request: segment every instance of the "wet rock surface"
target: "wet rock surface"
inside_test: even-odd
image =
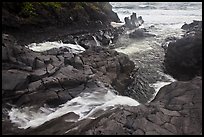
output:
[[[62,48],[54,51],[48,51],[40,53],[34,52],[24,47],[22,47],[16,43],[14,46],[15,40],[8,35],[2,35],[2,39],[3,43],[2,47],[7,51],[7,58],[2,59],[3,64],[2,65],[3,70],[2,71],[3,77],[2,81],[3,85],[2,89],[3,101],[18,105],[18,106],[27,105],[33,105],[42,106],[42,104],[49,102],[57,102],[58,101],[62,103],[71,99],[75,97],[80,93],[84,91],[87,87],[90,88],[94,87],[94,84],[88,84],[93,82],[100,81],[119,89],[121,88],[121,92],[125,89],[130,79],[129,75],[134,68],[134,63],[130,61],[127,55],[105,48],[101,47],[96,47],[90,48],[83,53],[79,54],[74,54],[69,52]],[[29,70],[21,70],[20,67],[25,68],[29,68]],[[60,52],[61,49],[64,52]],[[11,96],[14,99],[10,99]],[[18,54],[15,52],[19,52]]]
[[[81,121],[71,124],[64,121],[65,116],[55,119],[55,126],[50,126],[49,121],[46,128],[46,132],[44,132],[43,128],[46,124],[36,128],[37,129],[30,129],[28,134],[49,134],[82,135],[202,135],[202,106],[202,86],[202,77],[197,77],[192,80],[185,82],[178,81],[171,84],[163,87],[159,92],[155,99],[151,102],[147,104],[141,105],[135,107],[125,106],[120,106],[114,109],[110,109],[102,113],[95,119],[85,119]],[[57,128],[55,128],[60,126],[64,128]]]
[[[198,75],[202,75],[202,21],[201,23],[198,21],[194,21],[194,22],[188,25],[183,25],[185,26],[181,27],[188,30],[184,36],[184,37],[173,42],[170,42],[166,51],[164,64],[167,72],[177,79],[180,80],[189,80]]]
[[[144,135],[152,134],[161,135],[185,134],[188,135],[197,134],[202,134],[202,108],[200,107],[202,104],[202,100],[201,96],[202,92],[202,79],[198,77],[188,82],[176,82],[162,88],[156,97],[151,103],[134,107],[124,107],[119,110],[116,110],[108,116],[96,119],[97,123],[92,125],[91,129],[81,133],[82,134],[112,134],[117,135],[115,134]]]
[[[141,28],[137,29],[133,32],[129,34],[130,39],[131,38],[135,38],[139,39],[147,37],[153,37],[157,35],[155,35],[150,33],[145,29],[139,29]]]
[[[187,30],[187,32],[194,31],[202,31],[202,21],[200,21],[194,20],[193,22],[189,24],[185,23],[181,28],[182,29]]]

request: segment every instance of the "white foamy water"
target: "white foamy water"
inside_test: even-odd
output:
[[[130,16],[134,11],[137,15],[137,17],[142,16],[142,17],[144,21],[143,25],[145,29],[150,27],[152,29],[148,29],[150,32],[157,35],[157,37],[163,38],[165,36],[166,38],[169,34],[170,35],[178,36],[182,34],[181,26],[185,24],[183,23],[190,23],[194,21],[192,20],[202,20],[202,2],[110,2],[113,8],[113,11],[115,11],[122,22],[124,22],[124,18],[126,17],[130,17]]]
[[[153,48],[149,45],[153,42],[149,41],[147,41],[143,39],[139,40],[139,38],[136,42],[132,42],[126,47],[120,47],[115,49],[116,51],[124,53],[128,55],[135,54],[133,53],[143,52],[149,50],[150,50]]]
[[[112,91],[106,88],[105,87],[103,91],[95,91],[91,93],[84,93],[73,99],[62,105],[61,105],[57,108],[53,109],[45,107],[41,107],[37,112],[32,110],[32,106],[31,108],[26,107],[24,108],[12,108],[10,112],[9,111],[10,120],[14,123],[15,123],[21,128],[25,129],[31,127],[36,127],[41,125],[47,121],[51,121],[50,120],[61,116],[70,112],[74,112],[75,114],[79,115],[79,120],[86,118],[95,118],[95,116],[93,116],[94,113],[101,110],[105,110],[111,107],[119,105],[120,105],[136,106],[140,104],[135,100],[131,98],[125,96],[121,96],[117,95]]]
[[[61,42],[55,41],[56,42],[51,42],[37,43],[39,44],[35,43],[32,43],[27,46],[28,48],[34,51],[41,52],[52,49],[53,48],[59,48],[64,47],[69,49],[70,51],[70,52],[78,54],[76,53],[80,53],[85,51],[85,49],[84,48],[77,44],[66,44]]]
[[[155,42],[156,42],[160,45],[161,45],[165,38],[169,37],[170,36],[180,37],[184,33],[182,29],[181,28],[183,24],[184,26],[184,22],[189,23],[193,22],[193,20],[202,20],[202,3],[200,2],[110,2],[114,11],[118,14],[118,16],[123,23],[124,23],[124,18],[126,17],[130,17],[130,16],[134,11],[137,15],[137,17],[142,16],[143,20],[144,20],[143,27],[144,28],[145,28],[151,33],[156,35],[156,37],[152,38],[146,38],[142,40],[135,40],[129,39],[134,42],[132,44],[125,42],[121,44],[123,44],[122,48],[117,48],[116,50],[124,53],[130,55],[135,53],[142,52],[147,50],[151,50],[150,44],[151,46]],[[130,30],[126,32],[127,36],[130,33],[134,31],[135,30]]]
[[[155,92],[153,95],[153,97],[148,101],[150,102],[154,99],[158,92],[163,86],[171,84],[171,83],[176,81],[176,79],[175,79],[171,76],[167,74],[164,74],[163,72],[159,72],[158,71],[159,75],[163,76],[168,80],[166,81],[157,81],[156,83],[150,84],[149,85],[149,86],[154,88]]]
[[[98,40],[97,40],[95,36],[92,36],[95,42],[96,42],[96,46],[100,46],[100,44]]]
[[[119,51],[117,52],[122,52],[131,56],[135,54],[140,53],[140,54],[144,53],[144,57],[147,57],[147,61],[149,56],[145,56],[147,50],[154,50],[159,47],[153,45],[159,45],[161,46],[165,39],[165,38],[173,36],[179,38],[181,38],[184,33],[181,28],[184,23],[190,23],[194,20],[202,20],[202,2],[111,2],[113,9],[118,15],[121,21],[124,22],[124,17],[129,17],[134,11],[137,15],[137,17],[142,16],[144,23],[144,27],[151,33],[155,34],[156,36],[152,38],[146,38],[138,40],[134,39],[128,39],[128,37],[122,37],[118,43],[116,44],[121,46],[115,50]],[[171,83],[175,81],[172,77],[168,75],[161,72],[158,72],[157,76],[161,76],[165,77],[162,80],[160,79],[155,83],[150,84],[155,90],[153,97],[150,101],[155,97],[160,88]],[[126,33],[127,35],[135,30],[131,30]],[[139,56],[136,60],[140,60]],[[153,76],[156,73],[152,73]],[[155,58],[150,58],[153,59]]]
[[[111,22],[111,26],[115,28],[117,28],[123,26],[125,23],[122,22],[122,23]]]

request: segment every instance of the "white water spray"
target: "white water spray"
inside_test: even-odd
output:
[[[77,53],[75,54],[83,52],[86,50],[84,48],[77,44],[66,44],[60,41],[59,42],[55,41],[56,42],[51,42],[37,43],[39,44],[35,43],[29,44],[27,47],[32,50],[34,51],[41,52],[52,49],[53,48],[60,48],[62,47],[67,48],[73,53]]]
[[[100,44],[98,40],[97,40],[95,36],[92,36],[95,42],[96,42],[96,46],[100,46]]]
[[[157,81],[156,83],[150,84],[149,85],[149,86],[154,88],[155,90],[155,92],[153,96],[148,102],[151,102],[155,97],[160,89],[166,85],[172,84],[171,83],[176,81],[176,79],[175,79],[171,76],[162,72],[158,71],[159,75],[163,76],[167,79],[169,80],[167,82],[161,81]]]
[[[30,127],[36,127],[41,125],[46,122],[51,120],[52,119],[62,116],[70,112],[74,112],[75,114],[79,115],[79,119],[77,120],[81,120],[85,118],[95,118],[94,114],[98,111],[103,110],[105,110],[111,107],[114,107],[118,105],[121,105],[136,106],[140,104],[135,100],[129,97],[116,95],[113,91],[104,87],[104,88],[105,89],[92,92],[84,93],[81,94],[77,97],[61,105],[57,108],[53,109],[46,107],[41,107],[37,112],[32,110],[32,108],[27,108],[29,107],[23,108],[12,108],[10,112],[9,111],[10,120],[14,123],[16,123],[19,127],[20,128],[26,129]],[[73,119],[69,119],[69,121],[71,120]]]

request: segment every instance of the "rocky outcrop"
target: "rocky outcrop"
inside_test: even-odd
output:
[[[181,28],[181,29],[186,30],[188,31],[186,32],[197,31],[202,31],[202,21],[198,21],[194,20],[193,22],[189,24],[185,23]]]
[[[128,87],[124,93],[123,91],[123,95],[133,98],[142,104],[147,103],[152,97],[155,92],[154,88],[149,86],[149,84],[148,80],[150,81],[146,75],[144,71],[145,70],[139,70],[142,68],[135,68],[131,74],[132,80],[133,78],[132,82],[129,83]]]
[[[139,39],[147,37],[153,37],[157,35],[149,33],[146,29],[139,29],[141,28],[134,30],[133,32],[129,34],[130,39],[131,38],[135,38]]]
[[[182,28],[188,29],[188,30],[184,37],[182,38],[169,43],[165,56],[164,64],[165,66],[166,72],[170,74],[175,78],[179,80],[189,80],[198,75],[201,76],[202,74],[202,25],[198,22],[192,22],[194,23],[188,25],[184,25]]]
[[[29,27],[36,25],[36,27],[45,27],[54,25],[59,27],[60,26],[66,26],[74,24],[84,23],[88,24],[92,22],[97,23],[94,21],[100,21],[99,24],[103,24],[106,25],[110,23],[111,21],[118,22],[120,21],[117,15],[117,14],[112,11],[112,6],[107,2],[91,2],[93,3],[85,2],[62,2],[64,3],[58,2],[25,2],[21,3],[15,2],[17,3],[4,2],[3,5],[3,13],[2,24],[5,30],[8,27],[21,29],[21,25],[25,25],[25,26],[29,25]],[[79,25],[83,26],[86,24],[81,24]],[[9,23],[10,20],[14,20],[10,22]],[[14,17],[13,19],[10,17]]]
[[[65,122],[67,118],[74,115],[68,114],[50,121],[39,127],[33,129],[29,129],[25,134],[50,134],[73,135],[133,135],[202,135],[202,77],[197,77],[192,80],[185,82],[178,81],[171,84],[163,87],[159,92],[152,102],[148,104],[140,105],[135,107],[125,106],[118,106],[117,108],[106,111],[102,111],[96,119],[86,119],[76,122],[71,123]],[[51,126],[53,122],[55,126]]]
[[[123,27],[115,28],[109,27],[111,28],[106,29],[102,29],[97,31],[93,33],[80,34],[70,35],[68,36],[70,37],[61,37],[62,42],[65,43],[70,43],[75,44],[77,43],[86,49],[90,48],[91,47],[99,46],[108,47],[115,42],[122,33],[123,33],[124,29]],[[58,40],[58,38],[54,39],[52,40]]]
[[[124,18],[125,24],[126,27],[132,29],[137,28],[143,24],[144,22],[144,21],[140,15],[137,19],[137,17],[136,13],[133,12],[131,16],[130,15],[130,20],[129,17],[126,17]]]
[[[105,29],[109,28],[112,21],[116,22],[120,22],[120,21],[116,13],[112,11],[112,6],[107,2],[90,2],[92,3],[86,2],[21,2],[23,3],[18,2],[14,3],[8,2],[3,2],[2,13],[2,23],[3,33],[7,33],[12,35],[17,39],[19,43],[24,44],[28,44],[34,42],[41,42],[55,39],[57,37],[58,40],[69,35],[74,34],[81,33],[95,32],[100,29]]]
[[[87,50],[87,52],[82,53],[82,57],[81,57],[85,65],[90,66],[92,66],[92,70],[96,75],[96,79],[98,79],[104,83],[105,83],[108,85],[112,85],[117,91],[122,92],[123,92],[126,87],[127,87],[131,80],[130,76],[129,76],[132,71],[134,68],[134,64],[133,62],[129,60],[128,56],[122,53],[119,53],[113,50],[103,49],[105,48],[99,47],[94,47],[90,50]]]
[[[104,83],[108,86],[112,86],[122,92],[126,88],[128,84],[131,79],[129,75],[134,68],[134,63],[130,61],[127,55],[105,48],[99,46],[95,46],[88,49],[84,52],[80,54],[76,54],[69,52],[69,50],[65,48],[53,49],[40,53],[32,51],[22,46],[18,45],[13,37],[9,35],[3,34],[2,37],[2,54],[2,75],[3,75],[2,82],[2,91],[3,103],[8,103],[20,106],[26,105],[29,106],[35,105],[39,107],[43,105],[43,104],[47,104],[53,107],[57,106],[75,97],[81,93],[81,92],[85,92],[97,87],[100,88],[97,83],[98,80]]]
[[[176,82],[162,88],[156,97],[150,104],[146,105],[141,105],[137,107],[126,107],[119,109],[121,110],[116,110],[107,116],[98,118],[96,124],[93,124],[92,128],[81,133],[84,134],[110,134],[114,135],[118,134],[141,135],[188,135],[193,134],[198,135],[202,134],[202,89],[202,82],[201,78],[196,78],[189,82]]]
[[[139,39],[147,37],[157,36],[153,34],[152,34],[147,31],[147,29],[139,27],[143,25],[144,21],[140,15],[137,19],[137,17],[136,13],[133,12],[129,20],[129,17],[126,17],[124,18],[125,24],[124,26],[129,29],[134,30],[134,31],[129,34],[130,39],[131,38],[135,38]]]

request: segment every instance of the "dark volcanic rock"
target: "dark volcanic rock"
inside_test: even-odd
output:
[[[158,93],[154,100],[148,104],[136,106],[121,106],[114,109],[110,109],[107,111],[102,111],[98,117],[94,119],[84,119],[75,123],[69,124],[67,125],[64,119],[64,116],[54,119],[55,122],[55,126],[51,126],[50,122],[44,124],[49,128],[43,129],[44,125],[33,129],[28,130],[27,134],[53,134],[76,135],[140,135],[202,135],[202,80],[199,76],[193,79],[193,80],[185,82],[175,82],[169,85],[163,87]],[[64,127],[59,129],[58,127]],[[44,132],[45,129],[48,132]]]
[[[83,53],[81,57],[85,65],[91,66],[92,67],[92,71],[96,74],[94,77],[99,80],[105,83],[110,84],[117,90],[122,94],[124,93],[122,93],[127,86],[127,85],[131,83],[130,73],[131,73],[134,68],[134,64],[133,62],[129,60],[128,56],[124,54],[116,52],[116,51],[101,47],[92,47],[94,48],[90,49]]]
[[[168,46],[170,42],[175,42],[178,38],[174,36],[170,36],[166,38],[165,39],[161,46],[164,50],[165,54],[167,52]]]
[[[150,87],[146,77],[145,76],[143,71],[142,73],[142,71],[138,69],[140,68],[135,68],[132,73],[131,76],[133,79],[133,81],[129,84],[127,89],[126,90],[123,95],[130,97],[134,99],[143,104],[148,102],[152,97],[152,95],[153,95],[155,91],[153,87]]]
[[[81,54],[75,54],[71,53],[65,48],[53,49],[40,53],[34,52],[22,46],[18,45],[13,37],[3,34],[2,39],[3,43],[2,46],[4,49],[3,53],[6,52],[2,60],[3,64],[2,65],[3,70],[2,71],[3,78],[2,81],[3,86],[2,88],[3,102],[5,103],[9,102],[18,106],[26,106],[35,105],[39,107],[43,105],[43,104],[47,104],[53,107],[63,103],[77,96],[82,92],[85,92],[90,82],[96,83],[91,85],[93,86],[89,86],[89,90],[95,87],[97,81],[101,81],[107,85],[111,86],[111,85],[120,91],[123,91],[131,81],[131,78],[129,76],[131,72],[134,68],[134,63],[130,61],[127,55],[105,48],[98,46],[94,46],[89,48],[88,50]]]
[[[198,75],[202,75],[202,28],[200,28],[199,31],[197,31],[194,33],[189,34],[188,32],[185,36],[185,37],[169,43],[165,56],[165,59],[164,64],[167,72],[173,76],[175,78],[179,80],[188,80]]]
[[[129,18],[127,17],[124,18],[125,24],[125,25],[127,28],[131,28],[132,30],[133,27]]]
[[[140,38],[151,37],[156,36],[156,35],[148,33],[145,29],[136,29],[135,31],[129,34],[129,37],[132,38]]]
[[[144,21],[140,15],[137,19],[137,17],[136,13],[133,12],[131,16],[130,15],[130,20],[129,17],[125,17],[124,20],[125,22],[125,26],[130,29],[138,28],[140,26],[144,23]]]
[[[136,38],[138,39],[148,37],[157,36],[155,35],[150,33],[144,28],[139,28],[144,22],[144,21],[140,15],[137,19],[136,13],[133,12],[129,20],[129,17],[125,17],[124,19],[125,23],[125,27],[129,29],[134,29],[134,31],[129,34],[129,37],[132,38]]]
[[[194,20],[192,23],[188,24],[185,23],[181,28],[182,29],[189,31],[202,31],[202,21],[198,21]]]
[[[34,42],[38,42],[49,41],[55,39],[61,39],[71,34],[84,33],[91,32],[95,32],[100,29],[110,28],[110,22],[114,21],[115,22],[120,22],[120,21],[116,13],[112,11],[112,6],[107,2],[51,2],[53,3],[47,2],[21,2],[23,3],[18,2],[14,3],[8,2],[3,2],[2,11],[2,23],[3,33],[7,33],[12,35],[18,39],[19,43],[24,44],[28,44]]]
[[[3,70],[2,71],[2,90],[18,90],[27,88],[29,81],[29,73],[25,72],[26,71],[14,70],[11,69],[7,71]]]
[[[102,116],[96,119],[96,123],[89,129],[80,134],[89,134],[93,135],[97,134],[123,134],[130,135],[137,134],[135,135],[142,134],[147,135],[149,134],[154,135],[152,134],[163,135],[180,135],[184,134],[189,135],[191,134],[198,135],[202,134],[202,89],[202,80],[199,76],[191,81],[187,82],[176,82],[162,88],[159,92],[155,99],[151,103],[144,105],[140,105],[136,107],[123,107],[119,110],[116,109],[114,112],[110,112],[108,116]]]

